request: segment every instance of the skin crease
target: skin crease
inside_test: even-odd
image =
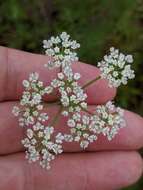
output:
[[[48,60],[47,56],[32,54],[16,50],[0,47],[0,102],[0,156],[0,190],[48,190],[116,190],[136,182],[142,174],[143,168],[143,162],[141,156],[135,151],[143,146],[143,120],[140,116],[128,111],[125,112],[125,118],[128,126],[120,131],[113,141],[109,142],[103,137],[100,137],[98,141],[92,144],[87,151],[81,152],[77,144],[70,144],[64,145],[64,151],[69,153],[64,153],[57,158],[53,163],[50,171],[46,171],[42,169],[36,164],[28,164],[24,157],[24,153],[17,153],[23,150],[20,141],[24,134],[24,129],[21,129],[18,125],[17,119],[11,114],[11,110],[20,98],[23,90],[21,84],[22,80],[27,78],[30,73],[35,71],[40,74],[40,80],[44,81],[44,85],[48,85],[51,79],[55,77],[56,71],[48,71],[43,66]],[[88,101],[91,111],[95,105],[103,103],[113,99],[117,90],[107,87],[107,81],[101,80],[86,89],[88,96]],[[74,71],[81,73],[82,77],[79,83],[82,85],[99,75],[99,70],[92,66],[79,62],[73,66]],[[65,127],[65,120],[61,119],[56,127],[63,131],[68,131]],[[55,94],[44,98],[46,102],[53,101],[58,98]],[[52,105],[48,113],[52,116],[56,113],[57,107]],[[96,152],[97,150],[101,152]]]

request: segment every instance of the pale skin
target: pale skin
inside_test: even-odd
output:
[[[45,86],[50,83],[51,79],[55,77],[56,71],[49,71],[42,66],[47,63],[48,57],[46,56],[33,54],[3,47],[0,47],[0,156],[0,190],[68,190],[117,190],[132,184],[138,180],[142,174],[143,170],[143,161],[137,150],[143,147],[143,118],[136,114],[129,111],[125,111],[125,118],[127,123],[127,127],[121,130],[117,136],[110,142],[103,137],[99,137],[98,141],[89,146],[87,150],[83,152],[77,143],[70,143],[64,144],[64,153],[57,158],[52,164],[52,167],[50,171],[44,170],[37,164],[28,164],[24,157],[24,150],[20,142],[24,134],[24,130],[18,126],[17,118],[14,117],[11,112],[13,105],[16,105],[20,99],[23,89],[21,84],[23,79],[26,79],[31,72],[38,72],[40,75],[40,80],[44,81]],[[88,95],[89,110],[98,104],[101,104],[113,99],[116,94],[116,90],[112,89],[107,86],[107,81],[101,80],[85,89]],[[99,75],[99,70],[95,67],[80,62],[73,65],[73,70],[79,72],[83,75],[79,83],[82,85]],[[51,104],[51,101],[55,101],[59,95],[55,94],[44,98],[49,105],[47,109],[49,116],[55,115],[59,107]],[[60,118],[56,126],[57,131],[67,132],[66,121]]]

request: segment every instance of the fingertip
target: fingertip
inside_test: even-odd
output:
[[[128,126],[124,128],[124,134],[126,134],[126,138],[125,142],[129,145],[134,149],[139,149],[143,147],[143,118],[139,115],[135,113],[131,112],[127,110],[125,110],[125,114],[126,126]]]
[[[125,180],[123,185],[125,186],[123,187],[126,187],[136,183],[139,180],[143,173],[143,161],[139,153],[137,152],[132,152],[128,153],[131,155],[128,158],[127,163],[128,161],[127,166],[128,168],[127,169],[128,171],[126,175],[124,177],[126,178],[124,178]]]

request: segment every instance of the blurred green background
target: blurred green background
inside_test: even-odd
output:
[[[62,31],[66,31],[76,40],[81,43],[81,47],[79,54],[81,60],[90,64],[96,65],[97,61],[101,60],[102,56],[106,53],[110,46],[114,46],[120,49],[124,52],[133,54],[135,60],[133,68],[134,67],[136,74],[135,80],[131,81],[128,86],[122,87],[119,89],[116,101],[120,106],[134,111],[142,115],[143,115],[143,45],[143,0],[68,0],[5,0],[0,2],[0,45],[2,45],[27,51],[37,53],[42,52],[42,40],[48,38],[52,35],[58,34]],[[141,190],[143,187],[143,178],[138,183],[129,188],[125,190]]]

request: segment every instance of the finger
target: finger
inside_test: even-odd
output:
[[[135,150],[140,148],[143,147],[143,119],[138,115],[134,113],[127,111],[125,111],[125,118],[127,125],[126,127],[121,129],[114,139],[112,141],[108,141],[105,137],[101,136],[98,137],[98,140],[91,144],[87,150],[87,151],[108,150]],[[17,118],[14,117],[11,112],[13,105],[17,103],[11,102],[0,103],[0,154],[6,154],[21,151],[23,150],[23,146],[21,144],[21,139],[23,139],[24,135],[24,129],[18,126],[18,123]],[[69,129],[66,124],[66,119],[62,117],[58,121],[55,127],[56,132],[69,133],[70,133]],[[73,143],[64,143],[63,147],[65,152],[73,152],[82,151],[78,143],[71,142]],[[49,104],[49,109],[47,109],[47,112],[50,118],[53,118],[54,114],[55,116],[59,108],[56,106],[50,106]],[[90,106],[90,109],[93,109],[93,106]]]
[[[104,189],[109,190],[113,190],[125,187],[136,182],[140,177],[142,173],[143,169],[143,163],[141,158],[139,154],[135,152],[105,152],[101,153],[89,153],[83,154],[79,153],[75,154],[64,154],[60,156],[53,162],[52,167],[50,171],[42,170],[39,165],[35,164],[28,164],[24,158],[24,154],[11,155],[4,157],[0,158],[0,177],[1,181],[0,186],[0,190],[9,190],[13,189],[18,190],[48,190],[46,189],[55,190],[66,190],[64,189],[73,190],[78,190],[85,189],[96,190],[94,189],[102,190]]]
[[[22,83],[23,80],[28,78],[29,74],[32,72],[38,72],[40,75],[40,80],[42,80],[43,81],[45,85],[49,85],[51,80],[56,77],[56,72],[58,71],[52,70],[52,71],[45,68],[44,69],[44,64],[48,62],[48,56],[38,55],[12,49],[1,47],[0,48],[0,69],[1,67],[0,76],[0,101],[9,100],[16,100],[20,99],[23,90]],[[109,88],[106,81],[105,80],[101,80],[87,89],[88,98],[88,102],[91,103],[103,103],[107,101],[112,99],[115,95],[116,94],[116,90],[112,88]],[[82,79],[81,77],[80,84],[82,85],[99,75],[99,70],[95,67],[79,62],[74,64],[74,71],[79,72],[82,74]],[[54,96],[48,96],[46,100],[48,101],[52,101],[56,99],[58,97]]]

